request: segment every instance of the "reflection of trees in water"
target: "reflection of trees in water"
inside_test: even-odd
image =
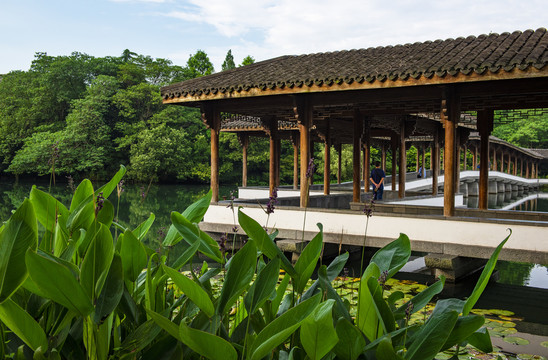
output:
[[[499,270],[500,277],[499,282],[507,284],[516,285],[524,285],[528,283],[530,276],[531,271],[535,265],[534,264],[513,262],[499,261],[496,266],[496,269]]]
[[[155,220],[144,241],[150,248],[157,249],[161,241],[160,229],[166,234],[171,224],[170,215],[172,211],[182,212],[191,204],[206,194],[210,188],[206,185],[152,185],[143,201],[141,194],[146,191],[146,186],[129,184],[124,186],[125,189],[121,196],[119,207],[119,223],[124,226],[133,229],[148,218],[151,213],[155,213]],[[11,211],[16,209],[30,193],[33,183],[0,183],[0,222],[6,221],[11,215]],[[49,190],[49,184],[39,184],[37,188],[51,194],[69,208],[73,192],[64,184],[59,184]],[[227,187],[225,186],[220,188],[220,197],[229,196],[230,190],[236,186]],[[115,209],[116,215],[117,199],[116,189],[109,198]],[[94,184],[96,189],[103,184]]]

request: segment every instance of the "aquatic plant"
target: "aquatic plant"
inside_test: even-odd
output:
[[[182,247],[181,255],[174,260],[147,247],[142,242],[155,219],[153,214],[135,229],[125,228],[114,221],[115,210],[108,198],[120,182],[125,170],[123,166],[110,182],[96,190],[88,179],[78,185],[69,208],[50,195],[33,187],[28,198],[0,228],[0,356],[5,358],[66,359],[146,359],[150,358],[195,359],[331,358],[352,359],[432,359],[442,351],[463,352],[462,344],[467,343],[485,352],[490,352],[492,348],[484,317],[471,311],[484,288],[495,265],[500,250],[508,238],[500,244],[487,264],[474,290],[467,300],[449,299],[439,300],[425,322],[413,319],[443,288],[444,278],[411,297],[393,288],[388,292],[391,279],[408,260],[410,253],[409,239],[403,235],[375,253],[358,282],[359,301],[353,307],[332,285],[345,266],[349,253],[339,255],[328,265],[318,266],[316,281],[309,281],[318,264],[323,243],[322,226],[303,251],[294,266],[275,244],[276,232],[269,234],[240,208],[237,212],[238,224],[250,240],[228,260],[214,240],[197,226],[210,206],[211,192],[181,213],[171,212],[171,225],[162,241],[165,248]],[[198,256],[207,257],[211,262],[225,265],[226,273],[205,263],[198,269],[193,268],[192,259]],[[213,279],[222,275],[222,284],[215,290]],[[191,267],[188,276],[179,271],[185,266]],[[113,227],[121,233],[113,238]]]

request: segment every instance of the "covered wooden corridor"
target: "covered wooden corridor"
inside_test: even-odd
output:
[[[491,154],[501,154],[490,144],[489,137],[493,127],[496,109],[548,108],[548,35],[546,29],[506,33],[385,47],[297,56],[284,56],[161,88],[164,103],[201,108],[203,121],[211,130],[211,184],[214,201],[218,201],[219,139],[223,116],[233,121],[253,119],[271,139],[270,184],[272,190],[277,183],[279,142],[282,137],[291,138],[300,156],[300,164],[294,164],[294,169],[299,172],[301,208],[308,205],[308,180],[306,174],[309,161],[311,140],[322,141],[327,148],[353,143],[353,202],[360,202],[362,173],[369,174],[369,149],[374,143],[399,154],[398,190],[401,197],[405,196],[406,148],[413,140],[433,141],[433,178],[437,179],[439,168],[439,148],[443,146],[444,188],[444,216],[455,215],[455,194],[458,185],[459,151],[469,138],[471,130],[477,130],[479,139],[479,159],[488,159]],[[487,209],[487,197],[489,162],[480,161],[480,209]],[[537,174],[532,160],[525,168],[531,177]],[[248,139],[242,130],[240,138],[244,153]],[[475,114],[476,122],[469,122],[469,114]],[[511,167],[516,171],[518,165],[509,162]],[[365,154],[362,166],[360,151]],[[328,180],[324,188],[329,191]],[[326,157],[325,166],[331,162]]]

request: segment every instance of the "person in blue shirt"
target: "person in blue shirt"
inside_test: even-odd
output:
[[[370,180],[373,186],[374,197],[372,198],[375,200],[382,200],[384,185],[385,174],[384,172],[380,167],[380,162],[376,160],[375,164],[375,168],[371,171],[371,175]]]

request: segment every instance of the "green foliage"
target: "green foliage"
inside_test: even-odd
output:
[[[537,112],[533,110],[502,110],[496,111],[494,121],[495,125],[492,134],[493,135],[520,147],[543,149],[548,148],[548,114],[544,112]]]
[[[242,62],[239,66],[243,66],[248,65],[255,63],[255,59],[251,56],[249,55],[245,57]]]
[[[209,59],[209,58],[205,52],[201,50],[197,50],[195,54],[190,56],[187,62],[187,66],[191,73],[193,78],[196,77],[212,74],[214,71],[213,65]]]
[[[483,290],[496,262],[503,241],[488,262],[469,300],[447,299],[438,301],[433,311],[424,322],[410,323],[411,314],[425,308],[427,304],[443,288],[443,279],[405,302],[402,293],[385,294],[385,284],[410,257],[409,239],[404,235],[376,252],[358,284],[357,320],[350,316],[348,305],[331,285],[349,258],[347,253],[339,256],[328,266],[319,266],[318,279],[306,290],[305,286],[318,262],[323,240],[322,231],[307,245],[294,268],[273,242],[276,234],[269,234],[255,221],[239,210],[239,224],[249,237],[247,243],[230,258],[198,226],[211,200],[211,192],[181,213],[172,212],[172,227],[159,253],[143,243],[155,217],[151,216],[134,230],[115,225],[122,231],[118,238],[112,236],[113,210],[98,194],[110,195],[126,171],[123,167],[108,183],[97,189],[86,179],[77,188],[68,207],[49,194],[33,188],[29,200],[25,200],[0,229],[0,291],[0,353],[21,357],[28,355],[38,359],[108,358],[235,359],[291,358],[394,359],[432,359],[443,350],[457,354],[466,343],[485,351],[492,351],[492,346],[481,315],[468,314]],[[198,250],[223,267],[221,288],[214,287],[210,279],[221,273],[221,269],[210,269],[206,262],[199,271],[179,272],[179,268],[188,263]],[[177,246],[184,250],[173,266],[168,266],[169,252]],[[279,284],[280,267],[287,272]],[[38,234],[38,222],[46,230]]]
[[[234,60],[234,58],[230,49],[229,49],[226,56],[224,61],[222,65],[222,71],[233,69],[236,67]]]

